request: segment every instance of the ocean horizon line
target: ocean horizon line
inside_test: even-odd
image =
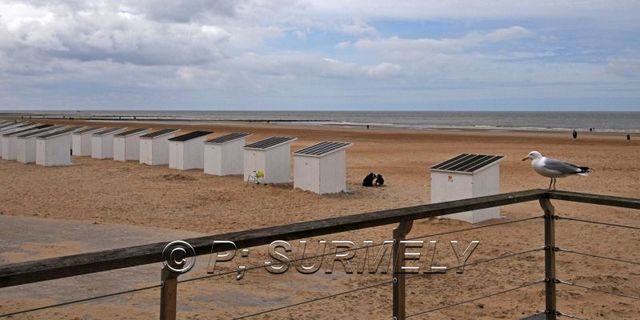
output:
[[[386,109],[311,109],[304,110],[290,109],[182,109],[178,108],[174,109],[108,109],[103,109],[12,109],[0,110],[0,114],[31,113],[37,112],[42,113],[54,113],[61,112],[65,113],[72,112],[269,112],[316,113],[326,112],[337,113],[363,112],[370,113],[418,112],[421,113],[438,112],[461,113],[558,113],[640,113],[640,110],[629,110],[625,109],[607,110],[560,110],[556,109],[542,110],[539,109],[533,110],[522,109],[518,110],[506,110],[500,109],[496,110],[486,109],[482,110],[468,109],[452,109],[454,110],[438,109],[423,110],[417,109],[398,109],[394,110]]]
[[[114,110],[112,111],[61,111],[0,113],[0,115],[38,119],[111,120],[174,122],[222,122],[226,121],[247,122],[261,122],[277,124],[290,124],[316,126],[399,128],[417,130],[435,130],[439,129],[462,130],[468,129],[481,130],[561,131],[561,132],[574,130],[619,133],[640,133],[640,112],[566,111],[545,112],[539,111],[412,111],[236,111],[122,111]]]

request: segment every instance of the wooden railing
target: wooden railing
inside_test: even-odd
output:
[[[393,256],[403,251],[399,240],[403,240],[411,229],[413,221],[467,211],[507,205],[538,200],[544,212],[545,226],[545,281],[546,302],[545,319],[554,319],[561,314],[556,307],[556,293],[555,256],[558,249],[555,244],[555,223],[558,219],[550,200],[558,200],[627,208],[640,209],[640,200],[627,198],[570,192],[535,189],[453,201],[359,214],[334,218],[200,237],[184,240],[193,246],[197,256],[224,251],[228,248],[220,247],[212,252],[212,241],[222,239],[234,242],[238,249],[268,244],[277,240],[292,240],[394,224],[399,224],[393,233],[395,242]],[[15,286],[43,281],[155,263],[163,261],[162,252],[167,243],[160,242],[151,244],[75,255],[11,264],[0,266],[0,288]],[[161,319],[175,319],[176,313],[177,279],[178,275],[165,267],[162,272],[161,309]],[[393,266],[393,308],[392,312],[394,319],[405,319],[405,274],[399,271],[402,266],[402,259],[395,259]]]

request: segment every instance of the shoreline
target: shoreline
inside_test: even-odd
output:
[[[355,111],[344,111],[342,116],[334,116],[342,112],[309,111],[289,113],[282,111],[258,111],[252,116],[249,111],[220,111],[220,115],[213,112],[209,114],[195,114],[199,111],[188,111],[184,112],[172,111],[115,111],[96,111],[96,115],[86,110],[77,114],[61,111],[57,113],[0,112],[0,119],[11,119],[51,121],[65,120],[72,121],[123,122],[181,125],[214,125],[222,123],[253,124],[271,124],[289,126],[311,127],[381,129],[416,131],[464,131],[533,132],[570,133],[575,130],[579,133],[621,135],[631,134],[636,135],[640,134],[640,127],[630,122],[616,128],[613,124],[606,128],[606,124],[612,124],[615,119],[604,119],[605,127],[598,127],[590,123],[580,123],[583,119],[575,123],[570,120],[563,122],[548,121],[551,126],[544,126],[548,123],[537,116],[530,119],[518,119],[518,116],[499,116],[489,122],[484,115],[494,113],[500,115],[506,112],[496,111],[477,112],[471,111],[460,111],[462,118],[451,117],[455,112],[433,111],[418,111],[396,112],[389,111],[372,112],[362,112],[361,118]],[[570,118],[571,114],[614,114],[617,112],[572,112],[556,111]],[[376,113],[383,114],[387,112],[395,118],[373,117],[369,116]],[[416,113],[416,117],[433,112],[433,117],[413,119],[411,113]],[[620,115],[628,113],[635,117],[636,112],[620,111]],[[447,119],[443,124],[440,118],[444,112]],[[525,112],[521,114],[546,114],[539,112]],[[479,117],[478,121],[473,121],[476,113]],[[469,113],[474,114],[470,119]],[[507,125],[500,125],[503,121]],[[166,112],[167,116],[161,115]]]
[[[205,120],[195,119],[191,120],[175,119],[117,119],[95,118],[88,119],[84,118],[26,118],[4,117],[0,114],[0,120],[8,120],[39,121],[44,123],[61,124],[95,125],[100,124],[110,127],[125,125],[132,128],[141,127],[163,128],[176,127],[183,129],[191,127],[196,128],[233,127],[255,127],[255,126],[272,128],[277,131],[277,128],[286,128],[304,129],[349,130],[368,132],[383,132],[398,133],[402,132],[411,133],[494,133],[556,134],[561,135],[569,134],[574,129],[566,128],[541,128],[501,127],[476,127],[454,126],[417,127],[398,125],[370,124],[368,129],[366,124],[316,124],[325,121],[319,120],[300,121],[296,120]],[[600,129],[600,131],[590,131],[586,129],[575,129],[580,134],[579,138],[586,136],[613,136],[625,138],[627,134],[634,136],[640,134],[640,129],[621,131]]]

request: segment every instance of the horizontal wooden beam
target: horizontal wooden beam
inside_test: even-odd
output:
[[[421,219],[468,211],[512,204],[536,200],[546,195],[548,191],[536,189],[474,198],[402,208],[346,216],[236,232],[186,239],[196,250],[197,255],[209,254],[214,240],[234,241],[238,249],[267,244],[277,240],[292,240],[337,233],[398,223],[402,221]],[[0,288],[36,282],[143,265],[162,261],[162,251],[167,242],[151,244],[33,261],[0,266]]]
[[[608,206],[620,207],[636,209],[640,209],[640,199],[627,198],[604,195],[582,193],[563,191],[554,190],[548,192],[548,197],[552,199],[584,203]]]

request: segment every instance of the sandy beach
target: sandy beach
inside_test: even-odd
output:
[[[160,128],[177,127],[185,131],[207,129],[216,132],[211,136],[240,131],[252,132],[247,143],[274,135],[296,136],[292,151],[325,140],[353,142],[347,153],[347,193],[322,196],[295,189],[290,185],[267,186],[244,183],[240,176],[220,177],[206,175],[200,170],[179,171],[163,166],[152,167],[135,163],[74,157],[72,166],[49,168],[0,159],[0,215],[77,221],[81,223],[151,227],[212,234],[430,203],[430,166],[461,153],[502,154],[500,185],[501,193],[546,187],[549,180],[534,173],[529,162],[520,161],[529,151],[537,150],[549,156],[596,169],[590,176],[559,179],[557,189],[636,198],[640,198],[640,139],[627,140],[621,135],[581,133],[579,139],[573,140],[568,133],[465,131],[421,131],[230,123],[190,125],[100,122],[100,126],[145,127]],[[260,311],[390,279],[388,275],[349,275],[339,272],[331,276],[321,274],[306,276],[292,272],[273,276],[260,268],[239,282],[228,277],[191,283],[180,287],[180,319],[222,319]],[[464,273],[418,277],[407,282],[408,314],[506,289],[543,278],[543,252],[538,252],[467,268]],[[391,289],[389,285],[262,315],[255,319],[320,319],[351,318],[390,319]],[[640,266],[560,253],[558,260],[560,278],[622,294],[640,297]],[[556,232],[561,247],[640,262],[640,238],[638,231],[561,221]],[[421,319],[513,319],[522,318],[544,308],[543,284],[417,317]],[[543,236],[542,219],[438,237],[438,241],[482,241],[470,261],[541,247]],[[558,306],[563,312],[590,319],[636,319],[640,311],[637,301],[559,285]],[[144,319],[157,317],[157,292],[132,294],[127,300],[109,300],[56,308],[55,319]],[[639,226],[638,211],[554,201],[558,214],[594,220]],[[468,227],[466,223],[448,220],[424,220],[415,223],[410,237]],[[536,201],[502,208],[503,222],[543,214]],[[327,237],[331,239],[347,238],[353,241],[389,239],[394,225]],[[48,299],[23,298],[0,302],[0,313],[41,305]],[[382,173],[387,181],[384,187],[366,188],[361,186],[362,178],[369,172]],[[0,252],[5,263],[39,258]],[[225,292],[242,296],[242,291],[253,293],[253,299],[224,299],[219,296]],[[86,252],[82,247],[68,246],[55,252],[60,255]],[[440,261],[448,265],[456,265],[446,244]],[[43,311],[15,318],[36,319],[53,314]],[[59,124],[97,125],[91,121],[48,121]]]

